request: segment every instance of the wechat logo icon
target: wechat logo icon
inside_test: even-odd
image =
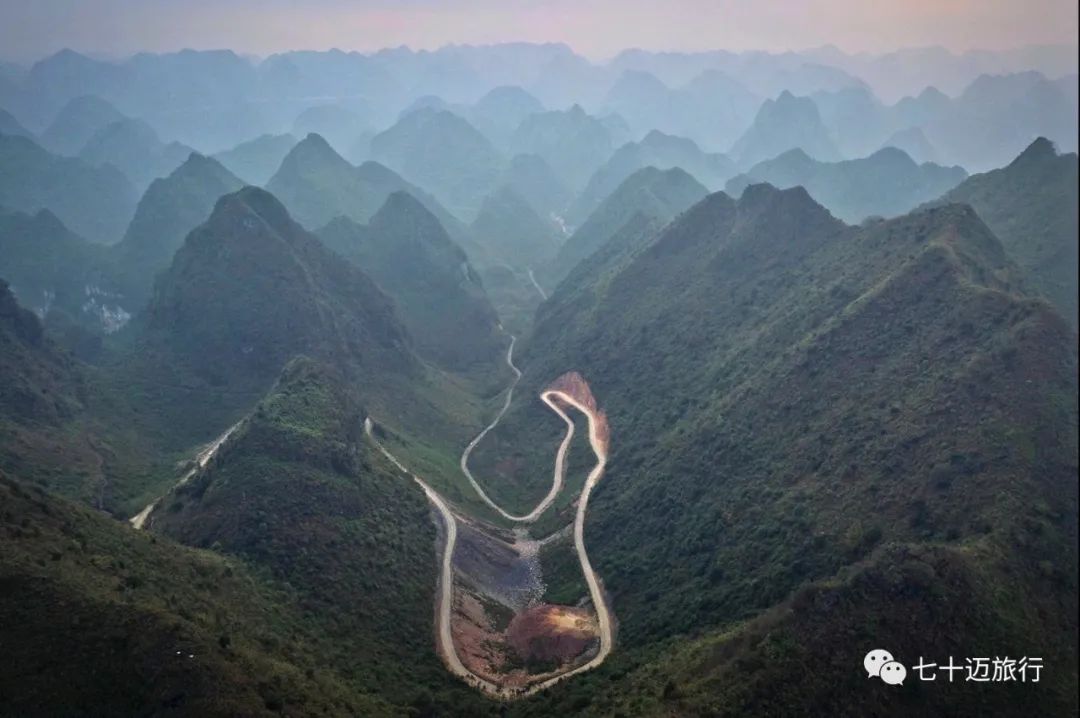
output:
[[[864,659],[863,665],[869,677],[878,677],[884,682],[891,685],[897,685],[902,684],[906,677],[907,673],[906,667],[894,659],[893,655],[888,651],[881,649],[874,649],[867,653]]]

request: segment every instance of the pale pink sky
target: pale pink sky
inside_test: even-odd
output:
[[[1077,0],[51,0],[0,0],[0,55],[21,60],[37,59],[64,47],[123,56],[141,50],[166,51],[184,48],[227,48],[263,55],[286,49],[353,49],[365,51],[404,44],[417,48],[434,48],[450,43],[492,43],[518,40],[563,42],[597,60],[628,47],[681,50],[728,49],[787,50],[834,44],[846,50],[880,52],[903,47],[941,45],[954,50],[1010,48],[1030,44],[1077,43]]]

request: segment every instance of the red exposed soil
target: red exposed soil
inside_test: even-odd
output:
[[[590,410],[595,415],[596,435],[606,453],[609,443],[609,429],[606,414],[600,410],[587,382],[578,372],[567,372],[554,380],[546,387],[545,391],[554,391],[564,393]]]
[[[495,630],[487,616],[479,600],[469,592],[456,590],[454,594],[455,605],[452,621],[452,634],[458,655],[462,662],[472,673],[487,680],[508,684],[513,684],[509,677],[500,672],[505,660],[501,646],[503,639],[502,634]]]
[[[528,608],[514,617],[507,631],[508,642],[524,660],[554,661],[563,664],[570,662],[582,655],[599,636],[595,619],[591,612],[585,609],[547,604],[542,604]]]

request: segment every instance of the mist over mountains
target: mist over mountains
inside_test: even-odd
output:
[[[937,47],[852,55],[830,46],[801,52],[625,52],[595,63],[561,44],[510,43],[425,50],[292,51],[255,59],[230,50],[147,54],[106,61],[66,49],[28,66],[4,63],[0,75],[0,587],[0,639],[10,666],[0,673],[0,715],[719,716],[758,715],[1074,715],[1079,707],[1078,660],[1078,120],[1075,46],[956,54]],[[1041,681],[920,680],[914,661],[982,656],[1038,657]],[[887,650],[908,672],[902,686],[866,674],[866,651]]]

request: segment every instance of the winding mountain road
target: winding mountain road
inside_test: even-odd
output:
[[[173,488],[184,485],[201,469],[205,467],[225,442],[235,431],[240,425],[242,421],[233,425],[196,455],[196,465],[189,471],[175,484]],[[138,530],[143,529],[151,514],[165,496],[163,495],[150,503],[128,521],[132,527]]]
[[[585,415],[588,421],[590,446],[597,459],[584,484],[578,503],[573,527],[574,545],[597,617],[600,645],[596,655],[582,665],[524,688],[513,688],[500,686],[476,675],[462,663],[453,642],[451,627],[453,600],[453,554],[457,539],[457,520],[447,502],[421,478],[410,471],[374,437],[372,418],[365,418],[365,433],[384,456],[419,485],[442,518],[446,534],[443,548],[437,593],[436,630],[439,651],[451,672],[490,695],[504,699],[524,697],[545,689],[564,679],[599,666],[611,652],[613,645],[613,620],[603,594],[603,589],[587,555],[584,539],[584,526],[589,498],[592,491],[603,475],[607,460],[606,420],[601,413],[561,389],[547,389],[539,396],[549,408],[562,418],[568,429],[557,451],[551,490],[531,512],[519,516],[508,513],[489,498],[468,469],[468,458],[474,448],[501,420],[511,403],[513,391],[521,377],[521,372],[513,363],[513,349],[517,338],[512,336],[505,360],[515,375],[503,406],[493,422],[472,440],[463,452],[460,463],[463,472],[484,502],[510,521],[532,523],[548,508],[560,492],[565,480],[565,458],[574,434],[575,424],[560,404],[572,407]]]
[[[531,268],[527,268],[527,273],[531,282],[544,301],[548,300],[548,295],[538,282],[535,277],[533,270]]]
[[[547,391],[541,395],[542,400],[567,423],[567,432],[557,452],[552,486],[548,493],[532,511],[523,515],[516,515],[509,513],[492,500],[478,483],[468,466],[468,461],[472,452],[484,437],[499,424],[511,404],[514,391],[523,374],[513,362],[513,351],[517,338],[510,334],[511,338],[505,360],[515,377],[507,391],[503,405],[491,424],[486,427],[467,445],[461,456],[459,463],[461,470],[482,501],[506,519],[516,522],[531,523],[537,520],[550,506],[562,489],[565,471],[563,465],[566,453],[572,441],[575,429],[573,421],[553,405]]]
[[[456,518],[443,498],[418,476],[410,471],[374,437],[372,418],[366,417],[364,426],[366,434],[385,457],[403,473],[410,477],[421,487],[429,501],[436,509],[442,518],[446,533],[440,567],[436,608],[436,627],[439,650],[450,671],[488,693],[502,697],[507,695],[505,689],[475,675],[461,662],[453,643],[451,628],[453,573],[452,558],[457,539],[457,523]]]

